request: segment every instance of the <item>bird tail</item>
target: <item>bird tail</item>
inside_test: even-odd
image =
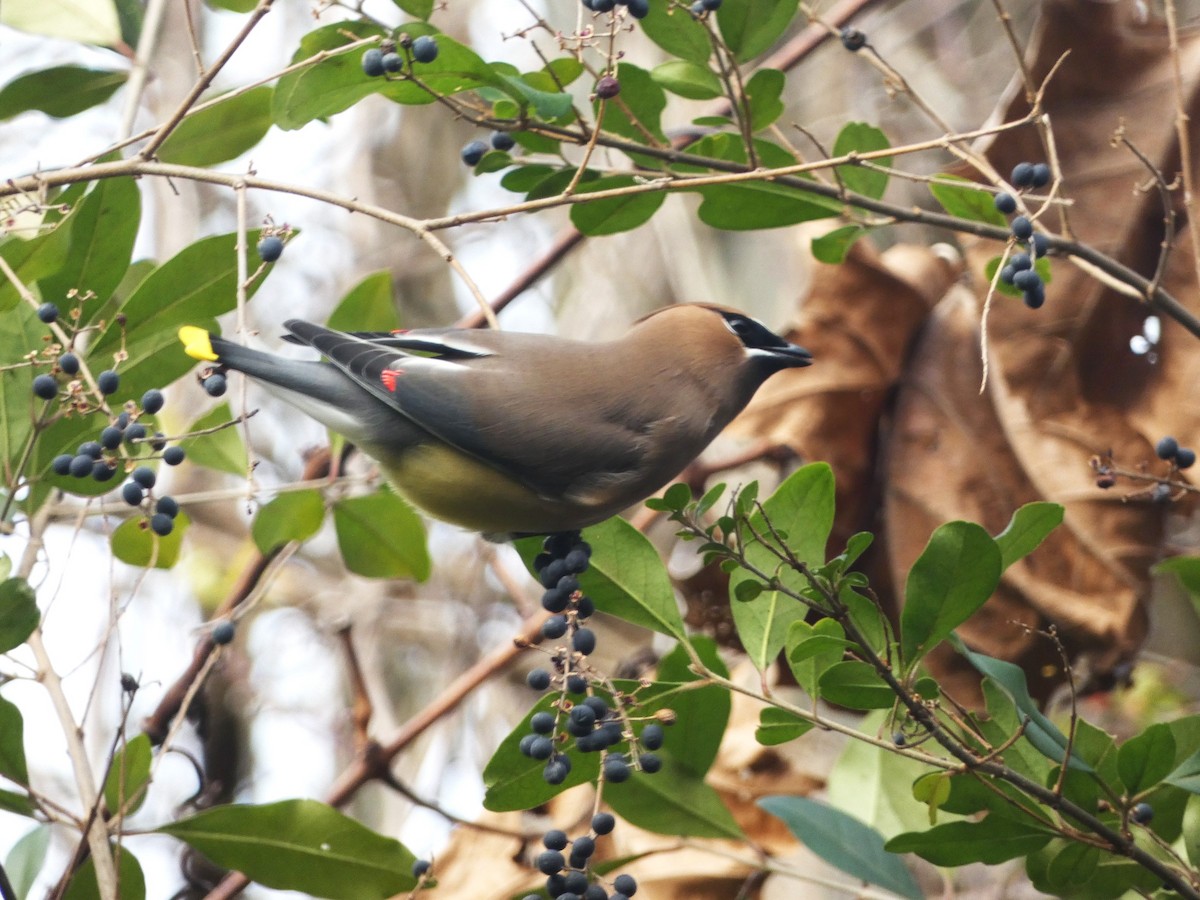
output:
[[[319,363],[286,359],[226,340],[201,328],[189,325],[179,329],[178,335],[186,353],[197,360],[215,363],[276,387],[303,395],[320,402],[335,404],[345,404],[345,379],[332,371],[331,367]]]

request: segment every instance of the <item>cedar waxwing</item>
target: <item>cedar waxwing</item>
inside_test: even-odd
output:
[[[249,349],[188,325],[178,333],[189,356],[243,372],[373,456],[398,492],[431,515],[500,540],[519,534],[570,531],[597,523],[648,497],[682,471],[744,407],[761,384],[778,370],[811,365],[811,355],[740,312],[711,305],[668,306],[639,320],[624,337],[609,342],[591,343],[544,335],[480,330],[433,329],[391,333],[345,334],[299,320],[285,321],[289,340],[316,348],[329,362],[296,361]]]

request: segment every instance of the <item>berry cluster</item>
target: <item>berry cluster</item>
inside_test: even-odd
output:
[[[644,19],[649,14],[649,0],[581,0],[583,6],[592,12],[601,13],[611,12],[617,6],[624,6],[630,15],[638,19]],[[717,0],[718,7],[721,0]]]
[[[1025,305],[1031,309],[1039,309],[1045,302],[1044,282],[1034,267],[1033,261],[1046,255],[1049,249],[1049,239],[1043,234],[1034,232],[1033,223],[1027,216],[1017,215],[1010,222],[1011,232],[1016,240],[1025,245],[1025,252],[1014,253],[1000,272],[1000,278],[1004,283],[1012,285],[1021,290]],[[1014,168],[1010,180],[1014,186],[1020,189],[1045,187],[1051,181],[1050,167],[1044,163],[1020,162]],[[1017,211],[1017,200],[1009,193],[1000,193],[995,196],[994,204],[997,210],[1007,216]]]
[[[493,149],[503,152],[511,151],[517,142],[511,133],[504,131],[495,131],[490,138],[490,148],[488,143],[481,140],[475,140],[465,144],[460,152],[462,161],[467,165],[472,167],[478,164],[489,150]]]
[[[1181,447],[1175,437],[1167,435],[1160,439],[1156,445],[1156,454],[1160,459],[1171,462],[1179,469],[1187,469],[1195,464],[1197,457],[1195,450],[1185,447]]]
[[[158,454],[166,465],[176,466],[187,456],[181,447],[168,445],[165,436],[157,430],[152,435],[140,418],[157,414],[165,404],[162,391],[152,389],[145,392],[139,404],[130,403],[107,425],[102,428],[96,439],[82,443],[75,454],[61,454],[52,460],[51,469],[55,474],[83,479],[89,477],[101,483],[112,480],[120,466],[138,460],[142,447]],[[149,466],[141,465],[131,469],[130,480],[122,486],[122,497],[129,505],[142,507],[156,482],[156,474]],[[147,523],[154,532],[164,536],[171,533],[179,508],[178,502],[168,495],[161,495],[153,505],[146,503]],[[102,393],[112,393],[120,385],[116,372],[106,371],[96,379]],[[78,360],[70,353],[59,357],[58,368],[68,374],[78,371]],[[38,377],[53,380],[53,376],[43,375]],[[33,389],[37,392],[37,378]]]
[[[543,836],[544,851],[535,858],[535,867],[547,877],[546,892],[552,900],[626,900],[636,894],[638,886],[636,879],[627,874],[616,875],[611,884],[612,893],[608,892],[589,870],[589,863],[596,850],[596,838],[611,833],[616,824],[612,814],[601,812],[593,816],[589,833],[572,839],[563,831],[553,828]],[[529,894],[522,900],[538,900],[539,894]]]
[[[401,36],[398,42],[394,40],[383,40],[378,48],[370,48],[363,53],[361,64],[364,73],[370,77],[385,77],[390,74],[398,74],[404,69],[405,61],[399,50],[406,50],[410,53],[412,62],[427,64],[433,62],[439,56],[439,48],[436,38],[426,35],[412,39],[406,34]]]

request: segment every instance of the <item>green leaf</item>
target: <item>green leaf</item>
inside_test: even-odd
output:
[[[1008,525],[995,539],[1001,553],[1001,568],[1006,569],[1013,564],[1036,549],[1045,539],[1063,520],[1064,507],[1056,503],[1036,501],[1024,505],[1015,511]]]
[[[956,636],[950,640],[956,650],[967,659],[975,669],[983,674],[1009,698],[1026,722],[1024,737],[1041,753],[1049,759],[1061,764],[1066,754],[1067,738],[1055,724],[1044,715],[1029,695],[1025,675],[1022,669],[1016,665],[971,651]],[[1069,761],[1069,767],[1086,772],[1093,771],[1091,766],[1073,751]],[[984,686],[986,696],[988,685],[986,679]],[[1010,737],[1015,728],[1004,737]]]
[[[369,495],[339,500],[333,507],[334,522],[340,550],[348,570],[364,576],[382,578],[411,578],[422,582],[429,577],[431,566],[423,523],[417,513],[402,499],[390,491],[382,490]]]
[[[1086,883],[1096,873],[1101,857],[1101,852],[1097,847],[1070,840],[1056,839],[1046,849],[1050,856],[1045,872],[1044,884],[1060,895]]]
[[[498,77],[503,83],[509,95],[520,101],[523,106],[532,106],[538,117],[547,121],[558,119],[569,114],[572,110],[573,100],[569,94],[556,90],[552,91],[540,90],[528,83],[525,78],[499,73]]]
[[[20,838],[8,853],[4,863],[4,868],[17,897],[26,898],[32,896],[30,892],[44,864],[52,833],[50,825],[38,825]]]
[[[1200,749],[1178,765],[1165,779],[1169,783],[1193,794],[1200,795]]]
[[[383,80],[369,78],[362,70],[361,61],[362,51],[352,51],[331,56],[315,64],[284,75],[278,81],[272,100],[272,112],[275,124],[284,130],[295,130],[316,119],[323,119],[345,110],[367,96],[380,91]],[[344,46],[356,40],[372,36],[384,36],[385,30],[363,22],[337,21],[306,33],[291,60],[293,65]]]
[[[203,432],[218,429],[210,433],[202,434],[187,439],[185,445],[189,460],[194,463],[239,477],[246,477],[249,470],[248,456],[239,428],[235,426],[220,428],[234,420],[228,403],[222,403],[191,423],[186,429],[188,433]]]
[[[180,839],[222,867],[241,871],[253,881],[274,889],[303,891],[307,895],[342,900],[380,900],[412,889],[416,882],[410,871],[415,858],[399,841],[381,836],[329,806],[313,800],[297,799],[261,805],[231,805],[212,808],[184,820],[165,825],[156,830]]]
[[[819,694],[828,702],[855,709],[889,709],[896,701],[896,695],[869,664],[858,660],[846,660],[830,666],[819,679]]]
[[[221,9],[236,13],[247,13],[253,10],[257,5],[258,0],[206,0],[207,4],[212,7],[217,9]]]
[[[6,653],[24,643],[32,633],[40,621],[40,612],[37,605],[35,592],[24,578],[9,578],[0,583],[0,653]]]
[[[756,741],[765,746],[775,746],[797,739],[815,727],[813,722],[802,719],[787,711],[773,707],[766,707],[760,711],[760,721],[755,733]]]
[[[116,754],[103,786],[105,805],[111,815],[121,811],[126,815],[131,815],[140,809],[145,800],[153,754],[149,736],[143,732],[127,742]]]
[[[905,666],[912,666],[980,608],[994,592],[1001,574],[1001,553],[996,543],[982,527],[971,522],[956,521],[939,526],[930,538],[926,547],[909,572],[901,618],[901,647]]]
[[[786,82],[784,73],[776,69],[763,68],[754,73],[746,83],[744,88],[750,112],[750,128],[752,132],[758,132],[773,124],[784,111],[785,107],[780,99]]]
[[[204,167],[234,159],[258,144],[273,124],[272,113],[273,88],[267,86],[260,86],[188,115],[168,136],[157,152],[160,161],[182,165]]]
[[[501,186],[507,190],[523,194],[529,192],[548,177],[563,171],[561,167],[552,166],[544,164],[533,164],[516,167],[507,172],[500,180]],[[571,169],[572,174],[575,169]]]
[[[393,0],[398,7],[410,15],[422,20],[428,20],[434,8],[434,0]]]
[[[938,866],[959,866],[975,862],[995,864],[1026,855],[1045,846],[1051,838],[1051,834],[1024,821],[1020,822],[990,814],[980,822],[961,821],[942,824],[923,832],[911,832],[900,835],[887,842],[886,849],[893,853],[913,853]]]
[[[265,555],[292,541],[306,541],[319,531],[324,519],[325,505],[321,494],[317,489],[282,493],[258,510],[251,527],[251,534],[259,551]]]
[[[876,127],[864,123],[850,122],[843,127],[836,138],[833,153],[836,158],[855,153],[873,152],[888,149],[891,145],[884,133]],[[874,199],[882,198],[890,178],[886,173],[856,165],[837,166],[836,171],[845,187],[849,190]],[[892,157],[884,157],[873,160],[877,165],[890,166]]]
[[[839,264],[843,262],[851,247],[860,237],[866,233],[867,229],[857,225],[848,225],[839,227],[811,240],[811,252],[818,261],[828,264]]]
[[[133,566],[169,569],[178,561],[183,535],[190,523],[186,514],[180,512],[174,520],[174,528],[169,535],[160,536],[150,530],[146,520],[139,516],[130,517],[113,531],[110,541],[113,554],[120,561]]]
[[[938,180],[930,183],[930,191],[948,214],[959,218],[1002,227],[1007,226],[1007,218],[995,208],[993,193],[980,189],[975,183],[959,176],[943,174],[938,176]]]
[[[674,59],[661,64],[651,71],[651,78],[664,89],[685,98],[701,100],[714,98],[723,94],[723,87],[718,77],[706,66],[681,59]]]
[[[824,562],[825,548],[832,527],[834,511],[834,480],[832,471],[826,463],[812,463],[796,471],[763,504],[764,513],[756,511],[750,518],[750,527],[769,541],[768,521],[776,531],[788,534],[787,544],[795,558],[810,565],[819,565]],[[783,647],[793,623],[803,620],[808,609],[799,601],[778,591],[765,591],[752,601],[731,604],[731,612],[740,638],[752,662],[761,670],[770,665]],[[762,571],[779,578],[784,585],[800,593],[808,587],[807,581],[798,572],[781,568],[778,558],[766,547],[752,541],[746,548],[747,560]],[[737,569],[730,579],[731,596],[736,597],[740,584],[748,580],[759,580],[748,571]]]
[[[345,331],[391,331],[399,328],[400,323],[396,308],[391,273],[387,269],[368,275],[352,288],[339,303],[325,323],[328,328]]]
[[[1167,573],[1175,575],[1184,589],[1190,594],[1194,604],[1200,596],[1200,556],[1179,556],[1162,560],[1151,569],[1155,575]]]
[[[1120,746],[1117,760],[1120,777],[1128,795],[1133,796],[1149,790],[1170,775],[1174,766],[1176,751],[1175,739],[1170,729],[1165,723],[1152,724],[1139,734],[1135,735]]]
[[[0,23],[28,32],[104,47],[114,47],[121,38],[119,18],[112,0],[77,0],[70,2],[45,3],[40,0],[6,0],[0,7]]]
[[[28,774],[23,739],[23,719],[19,707],[0,696],[0,774],[19,785],[28,785]]]
[[[572,206],[570,212],[570,218],[573,225],[587,236],[598,236],[613,234],[637,228],[650,219],[666,199],[666,192],[652,191],[591,201],[583,201]],[[639,183],[631,176],[620,175],[596,179],[579,185],[578,192],[582,197],[591,192],[628,187]]]
[[[47,230],[28,240],[14,235],[0,241],[0,254],[24,285],[31,285],[58,271],[66,263],[70,239],[71,224],[73,216],[69,215],[52,228],[47,221],[43,223]],[[7,312],[22,302],[17,290],[7,277],[0,281],[0,312]],[[44,324],[37,322],[36,328],[40,333],[45,331]]]
[[[792,622],[786,637],[787,661],[797,682],[813,699],[820,696],[819,679],[830,667],[842,660],[848,646],[842,626],[834,618],[824,618],[811,625],[803,620]]]
[[[681,837],[704,837],[744,840],[745,836],[716,791],[700,778],[678,766],[671,758],[664,758],[662,770],[653,775],[637,774],[626,783],[605,785],[604,798],[616,813],[633,825],[651,832]]]
[[[765,51],[779,38],[795,16],[798,8],[798,0],[725,0],[717,14],[717,21],[721,35],[738,62],[745,62]]]
[[[140,222],[140,192],[133,178],[115,178],[99,181],[76,206],[72,214],[68,255],[56,272],[38,281],[43,298],[64,305],[70,291],[76,291],[81,297],[90,291],[96,298],[80,305],[82,312],[78,325],[89,325],[113,312],[110,298],[129,269]]]
[[[883,836],[867,825],[841,811],[806,798],[790,796],[767,796],[758,801],[758,805],[767,812],[783,820],[791,832],[812,852],[828,863],[856,878],[884,888],[903,897],[922,900],[924,894],[900,859],[887,853]]]
[[[35,808],[28,795],[6,790],[0,790],[0,810],[32,818],[35,816]]]
[[[716,685],[678,690],[680,684],[690,685],[700,678],[691,669],[691,660],[683,644],[679,644],[659,661],[658,679],[651,688],[638,694],[642,712],[648,715],[662,709],[671,709],[675,714],[677,723],[668,729],[661,755],[678,763],[682,771],[702,779],[715,761],[730,718],[732,704],[730,692]],[[709,670],[728,679],[729,673],[720,656],[718,646],[713,639],[697,635],[690,640],[693,650]]]
[[[659,143],[664,145],[667,141],[659,119],[666,105],[666,97],[662,89],[652,78],[648,72],[630,63],[623,62],[618,65],[615,75],[621,86],[619,97],[607,102],[602,126],[603,130],[641,144]],[[596,99],[592,105],[598,110],[600,101]]]
[[[584,538],[593,548],[589,569],[579,576],[581,588],[603,612],[620,617],[626,621],[683,640],[686,633],[676,602],[673,586],[658,553],[648,539],[627,522],[619,518],[613,518],[585,530]]]
[[[116,854],[120,900],[144,900],[146,893],[144,874],[135,856],[122,846],[113,847]],[[97,883],[93,857],[89,856],[73,877],[65,894],[63,900],[101,900],[101,896]]]
[[[0,120],[7,119],[26,111],[37,110],[56,118],[66,118],[104,102],[126,81],[128,73],[123,71],[99,70],[73,65],[63,65],[32,72],[18,77],[0,89]]]
[[[669,54],[698,65],[705,65],[713,51],[707,28],[684,8],[666,3],[650,3],[648,15],[640,21],[640,27],[647,37]]]
[[[912,786],[913,797],[920,802],[926,804],[929,810],[929,822],[930,826],[937,825],[937,813],[949,799],[951,792],[951,777],[948,773],[940,772],[930,772],[917,779]]]
[[[108,401],[118,403],[139,397],[145,390],[171,382],[188,372],[196,364],[179,346],[177,332],[180,326],[188,324],[217,331],[215,317],[233,309],[237,301],[237,234],[225,234],[202,239],[185,248],[146,277],[119,310],[125,317],[124,329],[115,320],[102,332],[89,352],[89,359],[98,361],[123,349],[129,357],[120,367],[121,387]],[[247,296],[253,296],[264,280],[259,277],[247,287]],[[252,231],[247,234],[248,246],[253,247],[260,233]]]

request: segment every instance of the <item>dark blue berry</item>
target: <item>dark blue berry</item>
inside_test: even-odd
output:
[[[101,483],[111,480],[116,475],[116,468],[108,462],[104,460],[94,461],[91,475],[94,480]]]
[[[596,715],[594,711],[591,707],[582,704],[572,708],[568,716],[570,724],[575,727],[583,729],[581,733],[585,734],[590,732],[594,726],[596,721]]]
[[[620,84],[616,78],[610,75],[605,75],[598,80],[595,86],[595,94],[598,99],[611,99],[616,97],[620,92]]]
[[[1031,291],[1042,285],[1041,277],[1034,271],[1030,269],[1018,270],[1014,275],[1013,280],[1015,286],[1023,291]]]
[[[543,587],[549,589],[557,586],[559,582],[566,573],[565,563],[560,559],[554,558],[539,573],[539,580]]]
[[[1031,163],[1025,162],[1020,162],[1014,168],[1011,174],[1010,181],[1015,187],[1024,188],[1032,186],[1034,181],[1034,167]]]
[[[1033,235],[1033,228],[1032,223],[1028,217],[1024,216],[1017,216],[1012,221],[1010,227],[1013,235],[1022,240],[1027,240]]]
[[[526,757],[531,757],[532,753],[532,747],[533,743],[539,736],[533,733],[530,733],[523,736],[519,742],[518,747],[519,751]]]
[[[431,869],[431,862],[427,860],[418,859],[413,862],[411,870],[413,877],[419,879]]]
[[[1039,232],[1033,235],[1031,242],[1035,257],[1039,258],[1045,256],[1050,248],[1049,238],[1044,234]]]
[[[649,0],[628,0],[626,7],[631,16],[637,19],[644,19],[649,13],[650,9]]]
[[[589,556],[581,548],[577,547],[567,554],[563,561],[567,573],[578,575],[587,569],[589,562]]]
[[[169,516],[170,518],[174,518],[178,515],[179,509],[179,504],[172,496],[163,496],[156,501],[156,512]]]
[[[1196,463],[1197,456],[1195,451],[1189,448],[1180,448],[1175,456],[1176,465],[1181,469],[1187,469]]]
[[[439,51],[438,43],[434,37],[427,35],[416,38],[413,42],[412,47],[412,54],[415,61],[421,63],[431,63],[437,58]]]
[[[131,473],[132,480],[147,490],[153,488],[156,482],[156,476],[153,470],[144,466],[140,466]]]
[[[40,305],[37,310],[37,317],[44,323],[49,324],[55,322],[59,315],[59,308],[53,303],[47,302]]]
[[[552,613],[560,613],[566,610],[569,603],[570,595],[561,591],[556,588],[551,588],[544,593],[542,599],[542,605],[545,610]]]
[[[580,871],[575,871],[568,873],[565,877],[565,882],[566,892],[578,898],[588,888],[588,879],[586,874]],[[563,895],[559,895],[560,900]],[[571,858],[574,859],[574,853]]]
[[[561,615],[556,615],[551,617],[544,622],[541,630],[544,637],[551,640],[554,640],[564,636],[568,628],[567,619]]]
[[[550,738],[542,735],[537,735],[534,740],[530,742],[528,755],[533,759],[541,761],[547,760],[552,756],[554,749],[554,743]]]
[[[1022,297],[1024,304],[1030,309],[1039,309],[1045,304],[1045,296],[1044,287],[1039,283],[1035,288],[1025,291]]]
[[[1025,253],[1017,253],[1010,256],[1009,263],[1015,271],[1022,271],[1032,268],[1032,261],[1029,255]]]
[[[1139,802],[1132,807],[1130,811],[1130,819],[1137,824],[1145,825],[1153,819],[1154,815],[1154,809],[1150,804],[1143,802]]]
[[[593,854],[595,850],[595,842],[590,836],[581,836],[574,839],[572,843],[572,855],[576,855],[584,859],[590,858]]]
[[[503,131],[496,131],[491,136],[490,141],[493,148],[502,152],[506,152],[512,149],[515,145],[515,140],[510,133]]]
[[[568,836],[564,831],[557,829],[551,829],[544,834],[543,843],[546,848],[551,850],[560,851],[564,849],[569,842]]]
[[[587,678],[577,674],[572,674],[567,677],[566,683],[567,693],[577,695],[585,693],[587,689]]]
[[[220,397],[225,394],[227,387],[226,377],[220,373],[214,373],[204,379],[202,385],[203,389],[212,397]]]
[[[572,639],[572,646],[574,650],[584,655],[589,655],[595,650],[596,644],[596,635],[590,628],[579,628],[575,633]]]
[[[556,874],[561,871],[565,864],[565,858],[561,852],[553,850],[546,850],[539,854],[535,861],[536,868],[545,875],[551,875]]]
[[[1012,284],[1017,270],[1010,264],[1007,264],[1001,269],[999,277],[1001,281],[1008,284]]]
[[[650,723],[641,731],[640,740],[642,746],[648,750],[656,750],[660,749],[663,743],[665,735],[663,728],[656,723]]]
[[[131,506],[137,506],[141,504],[144,498],[144,491],[142,487],[136,483],[131,481],[124,484],[122,488],[122,499]]]
[[[51,465],[52,471],[56,474],[64,476],[70,474],[71,464],[74,457],[69,454],[60,454],[53,459]]]
[[[526,680],[528,685],[534,690],[543,691],[549,687],[551,682],[551,675],[547,670],[540,668],[535,668],[528,673]]]
[[[853,52],[857,52],[866,46],[867,40],[865,33],[858,29],[850,27],[844,27],[840,33],[840,38],[844,48]]]
[[[902,731],[897,731],[892,736],[892,741],[895,746],[899,747],[903,747],[907,745],[907,737]]]
[[[150,389],[143,394],[140,405],[145,412],[152,415],[156,413],[163,408],[165,401],[164,396],[160,390],[156,389]]]
[[[174,527],[174,520],[169,516],[162,513],[155,513],[150,519],[150,528],[157,534],[161,536],[165,536],[170,534]]]
[[[1032,168],[1032,172],[1031,185],[1036,188],[1044,187],[1050,183],[1052,173],[1048,164],[1044,163],[1037,163]]]
[[[605,759],[603,765],[603,771],[605,779],[612,783],[621,783],[629,779],[631,774],[631,770],[627,762],[621,754],[610,754]]]
[[[530,722],[530,726],[535,733],[542,734],[549,734],[554,731],[556,718],[552,713],[545,711],[540,711],[532,716]]]
[[[1015,198],[1010,194],[1003,192],[997,194],[994,199],[994,205],[997,210],[1004,214],[1010,214],[1016,211],[1017,205]]]
[[[383,64],[383,54],[381,50],[377,48],[370,48],[364,52],[361,61],[362,70],[368,77],[378,77],[383,75],[385,71]]]
[[[653,753],[643,753],[639,758],[639,764],[642,771],[648,774],[654,774],[661,770],[662,766],[662,762],[660,757]]]
[[[488,150],[488,145],[482,141],[476,140],[465,145],[462,149],[460,154],[463,162],[469,166],[474,166],[479,163]]]
[[[268,263],[272,263],[276,261],[281,257],[284,247],[284,242],[277,236],[273,235],[262,238],[258,243],[256,249],[262,261]]]
[[[73,477],[80,478],[85,478],[92,475],[96,462],[91,456],[84,454],[80,454],[73,457],[70,467],[70,473]]]
[[[77,451],[78,454],[90,456],[94,460],[98,459],[102,456],[103,449],[100,443],[95,441],[88,441],[80,445]]]
[[[632,876],[627,874],[619,874],[613,881],[613,886],[616,891],[631,897],[637,892],[638,887],[636,879]]]
[[[1164,460],[1168,460],[1174,458],[1177,454],[1179,450],[1179,445],[1176,439],[1172,436],[1167,435],[1160,439],[1157,444],[1155,452],[1158,457]]]
[[[392,73],[397,73],[401,71],[403,67],[403,59],[397,52],[391,52],[383,55],[382,62],[385,71]]]
[[[616,821],[612,814],[605,812],[601,812],[594,815],[591,821],[591,827],[594,832],[599,835],[606,835],[610,833],[614,830]]]
[[[114,371],[110,370],[103,370],[97,377],[97,386],[101,394],[107,396],[116,392],[119,388],[120,382],[118,374]]]
[[[80,364],[77,356],[71,353],[64,353],[59,357],[58,364],[61,370],[67,375],[72,376],[78,374],[80,368]]]
[[[123,430],[127,428],[130,422],[130,416],[128,412],[123,411],[118,414],[115,424],[115,426]]]
[[[569,774],[571,769],[570,758],[561,754],[555,756],[548,761],[543,771],[543,778],[548,784],[555,785],[563,783]]]
[[[178,465],[185,459],[186,454],[183,448],[176,446],[166,448],[163,452],[162,457],[165,464],[172,466]]]
[[[589,618],[595,611],[595,605],[589,596],[583,595],[576,603],[576,610],[577,618],[581,620]]]
[[[214,644],[221,645],[226,645],[232,642],[236,633],[236,627],[234,622],[226,619],[216,623],[212,629],[211,638]]]
[[[556,899],[566,890],[565,883],[565,879],[560,873],[556,873],[546,878],[546,891],[549,896]]]
[[[142,425],[138,423],[134,423],[126,428],[124,432],[125,441],[134,442],[139,441],[145,438],[147,434],[147,429]]]
[[[540,574],[553,560],[554,558],[550,553],[542,552],[537,555],[534,560],[532,566],[535,572]]]
[[[609,711],[609,706],[603,698],[595,696],[590,696],[585,699],[582,705],[586,706],[592,709],[597,719],[602,719]]]
[[[582,900],[607,900],[608,896],[604,888],[598,884],[591,884],[584,892],[582,896]]]
[[[577,578],[572,575],[568,574],[560,578],[556,585],[556,589],[570,595],[579,589],[579,583]]]
[[[99,438],[99,442],[105,449],[114,450],[120,445],[124,437],[123,431],[115,426],[110,425],[102,429]]]
[[[33,379],[32,386],[33,393],[38,397],[44,400],[52,400],[57,396],[58,390],[58,385],[56,379],[52,376],[48,374],[42,374],[37,376]]]
[[[721,7],[723,0],[702,0],[705,9],[711,12],[717,10]]]

